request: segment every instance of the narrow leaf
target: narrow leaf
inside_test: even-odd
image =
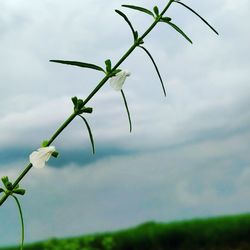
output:
[[[179,1],[173,1],[180,4],[189,10],[197,16],[211,29],[218,35],[220,34],[206,21],[206,20],[195,11],[191,8],[185,4]]]
[[[157,17],[159,16],[159,10],[157,6],[156,5],[153,9],[154,12]]]
[[[122,89],[121,92],[125,106],[127,113],[129,122],[130,132],[132,132],[132,125],[130,113],[126,99],[125,95]]]
[[[85,107],[81,110],[83,113],[87,113],[91,114],[93,112],[93,108],[91,107]]]
[[[23,250],[24,242],[24,223],[22,211],[21,206],[18,199],[15,195],[11,195],[15,200],[19,211],[21,226],[21,243],[20,250]]]
[[[105,72],[104,69],[99,66],[92,64],[81,62],[76,61],[72,61],[56,60],[50,60],[50,62],[53,62],[63,64],[76,66],[86,68],[88,68],[96,70]]]
[[[124,7],[132,9],[143,12],[150,15],[154,17],[154,14],[149,10],[145,8],[139,6],[129,5],[122,5],[122,7]]]
[[[135,31],[134,36],[135,40],[137,40],[139,36],[138,33],[138,31]]]
[[[95,154],[95,148],[94,141],[90,126],[89,125],[86,119],[81,115],[79,115],[83,120],[84,121],[88,131],[92,147],[93,154]]]
[[[163,17],[159,20],[162,22],[170,22],[172,19],[169,17]]]
[[[75,108],[77,106],[78,98],[75,96],[71,98],[71,99],[73,103]]]
[[[112,67],[111,60],[109,59],[108,58],[105,62],[106,68],[106,72],[109,73],[110,72]]]
[[[13,193],[21,195],[24,195],[25,194],[25,190],[23,189],[15,189],[14,188]]]
[[[178,26],[171,22],[165,22],[167,23],[172,27],[179,33],[188,41],[192,44],[193,43],[191,39],[181,30]]]
[[[138,37],[138,35],[136,35],[136,32],[133,27],[132,24],[128,18],[124,13],[119,10],[114,10],[121,16],[122,16],[129,26],[133,34],[134,40],[136,41]]]
[[[164,84],[159,70],[156,63],[155,62],[152,56],[148,50],[144,47],[142,46],[138,46],[144,50],[151,60],[154,66],[156,71],[161,83],[164,94],[166,97],[166,92]]]
[[[8,176],[5,176],[1,178],[2,181],[5,187],[6,188],[7,188],[9,181]]]

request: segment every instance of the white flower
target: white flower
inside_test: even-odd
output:
[[[126,79],[126,77],[130,76],[130,72],[123,70],[119,72],[115,75],[116,76],[111,77],[109,81],[110,85],[114,90],[119,91],[121,90]]]
[[[51,156],[53,152],[57,151],[56,150],[54,146],[47,146],[49,147],[44,147],[40,148],[36,151],[32,152],[29,157],[30,161],[35,168],[43,168],[45,166],[45,162],[47,162]]]

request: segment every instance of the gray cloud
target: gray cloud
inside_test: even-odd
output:
[[[147,220],[168,221],[178,219],[244,212],[248,211],[250,205],[247,197],[250,190],[249,181],[249,156],[245,153],[248,149],[249,133],[224,140],[190,144],[184,147],[169,150],[161,150],[157,152],[146,152],[131,156],[125,156],[111,157],[89,165],[83,168],[79,165],[69,165],[62,169],[48,167],[42,170],[33,169],[22,185],[28,190],[27,195],[22,199],[25,213],[27,232],[27,240],[31,241],[54,236],[58,237],[99,231],[112,230],[137,224]],[[7,220],[9,214],[15,213],[13,205],[9,201],[1,214],[1,220]],[[5,167],[0,174],[7,174],[13,177],[18,173],[17,168],[10,165]],[[4,242],[14,242],[14,235],[6,233],[3,238]],[[6,232],[14,229],[7,227]],[[68,225],[65,229],[62,225]]]

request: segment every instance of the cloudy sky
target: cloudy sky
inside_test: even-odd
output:
[[[167,87],[167,99],[163,96],[160,84],[151,63],[143,52],[138,49],[122,65],[122,69],[128,69],[131,73],[124,86],[131,112],[133,123],[133,133],[129,133],[127,117],[120,94],[112,90],[108,84],[88,103],[94,110],[93,114],[87,116],[95,138],[97,153],[93,156],[84,123],[79,119],[75,120],[54,143],[60,153],[60,159],[51,159],[47,167],[41,170],[34,169],[26,176],[21,185],[27,189],[27,194],[21,198],[26,226],[26,241],[30,242],[47,238],[69,236],[125,228],[150,220],[165,221],[250,212],[250,144],[250,94],[249,55],[250,33],[248,25],[250,3],[246,0],[197,1],[187,0],[186,2],[207,19],[220,33],[219,38],[198,19],[180,5],[172,5],[167,15],[191,37],[194,43],[190,44],[166,24],[159,25],[145,40],[145,45],[155,57]],[[101,72],[49,63],[49,59],[78,60],[102,65],[108,57],[115,63],[129,47],[132,41],[130,31],[123,19],[113,11],[122,4],[142,5],[151,8],[158,3],[161,10],[167,1],[147,1],[137,0],[125,1],[79,0],[68,1],[56,0],[9,0],[0,2],[0,87],[0,176],[8,175],[14,180],[27,163],[30,152],[39,147],[41,141],[50,137],[58,126],[68,117],[72,110],[71,97],[76,95],[80,98],[86,97],[103,76]],[[13,200],[9,199],[0,209],[0,246],[19,243],[20,229],[17,210]],[[124,10],[140,33],[144,32],[153,20],[149,16],[126,9]]]

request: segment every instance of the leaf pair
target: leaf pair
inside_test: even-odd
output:
[[[151,11],[145,8],[139,6],[129,5],[123,5],[121,6],[125,7],[139,11],[147,14],[156,18],[159,18],[161,15],[159,11],[159,9],[156,5],[153,9],[154,13]],[[181,28],[180,28],[175,24],[171,22],[171,18],[167,17],[162,17],[161,16],[160,21],[164,22],[168,24],[184,37],[186,40],[192,44],[192,40],[183,32]],[[172,1],[179,4],[183,6],[189,10],[202,20],[204,23],[218,35],[219,35],[217,31],[201,16],[194,10],[185,4],[180,1]]]
[[[145,42],[141,41],[138,45],[140,48],[144,50],[151,60],[154,66],[161,83],[164,95],[166,96],[166,92],[162,78],[160,72],[154,59],[153,58],[153,57],[147,49],[140,44],[142,44]],[[122,16],[129,26],[131,30],[134,37],[134,39],[135,43],[138,39],[138,32],[134,29],[132,24],[129,20],[127,16],[122,12],[119,10],[115,10],[118,14]],[[145,9],[141,7],[128,5],[123,5],[121,6],[126,7],[130,6],[129,8],[135,9],[146,13],[149,14],[150,11]],[[122,94],[124,101],[125,105],[128,112],[128,116],[131,124],[131,122],[129,113],[128,108],[126,104],[126,100],[124,98],[124,93]],[[131,125],[130,126],[130,131],[131,129]],[[158,11],[156,10],[155,10],[156,12]]]
[[[10,182],[8,177],[6,176],[5,176],[0,179],[2,179],[2,183],[3,183],[6,189],[10,194],[14,193],[19,195],[23,195],[25,194],[25,190],[24,189],[20,189],[19,186],[19,184],[18,184],[14,187],[13,188],[13,184]],[[4,189],[1,188],[0,190],[0,194],[2,192],[5,192]]]
[[[107,59],[105,62],[106,68],[106,72],[105,72],[108,77],[112,77],[114,76],[122,70],[120,69],[118,69],[112,70],[112,64],[110,59]]]
[[[74,112],[78,115],[84,113],[91,113],[93,112],[93,108],[89,107],[85,107],[84,104],[83,100],[82,99],[78,99],[75,95],[75,97],[71,97],[73,98],[71,99],[74,105]]]
[[[154,13],[151,11],[145,8],[139,6],[129,5],[122,5],[122,6],[142,12],[143,12],[154,17],[154,18],[158,18],[160,17],[159,21],[167,23],[178,32],[186,39],[191,43],[192,43],[191,39],[176,25],[175,24],[170,22],[172,18],[168,17],[161,17],[159,11],[159,9],[156,5],[153,9]],[[138,33],[136,38],[136,32],[133,27],[131,23],[125,14],[118,10],[115,11],[122,16],[126,21],[129,25],[133,33],[134,38],[135,40],[138,39]]]
[[[4,177],[2,177],[2,181],[7,191],[3,190],[5,189],[0,188],[0,193],[3,192],[8,192],[10,196],[12,196],[14,199],[17,205],[20,217],[21,227],[21,239],[20,250],[23,250],[24,242],[24,223],[22,209],[20,203],[18,199],[14,194],[23,195],[25,194],[25,190],[20,188],[18,184],[13,188],[13,186],[11,182],[10,182],[8,177],[6,176]]]

